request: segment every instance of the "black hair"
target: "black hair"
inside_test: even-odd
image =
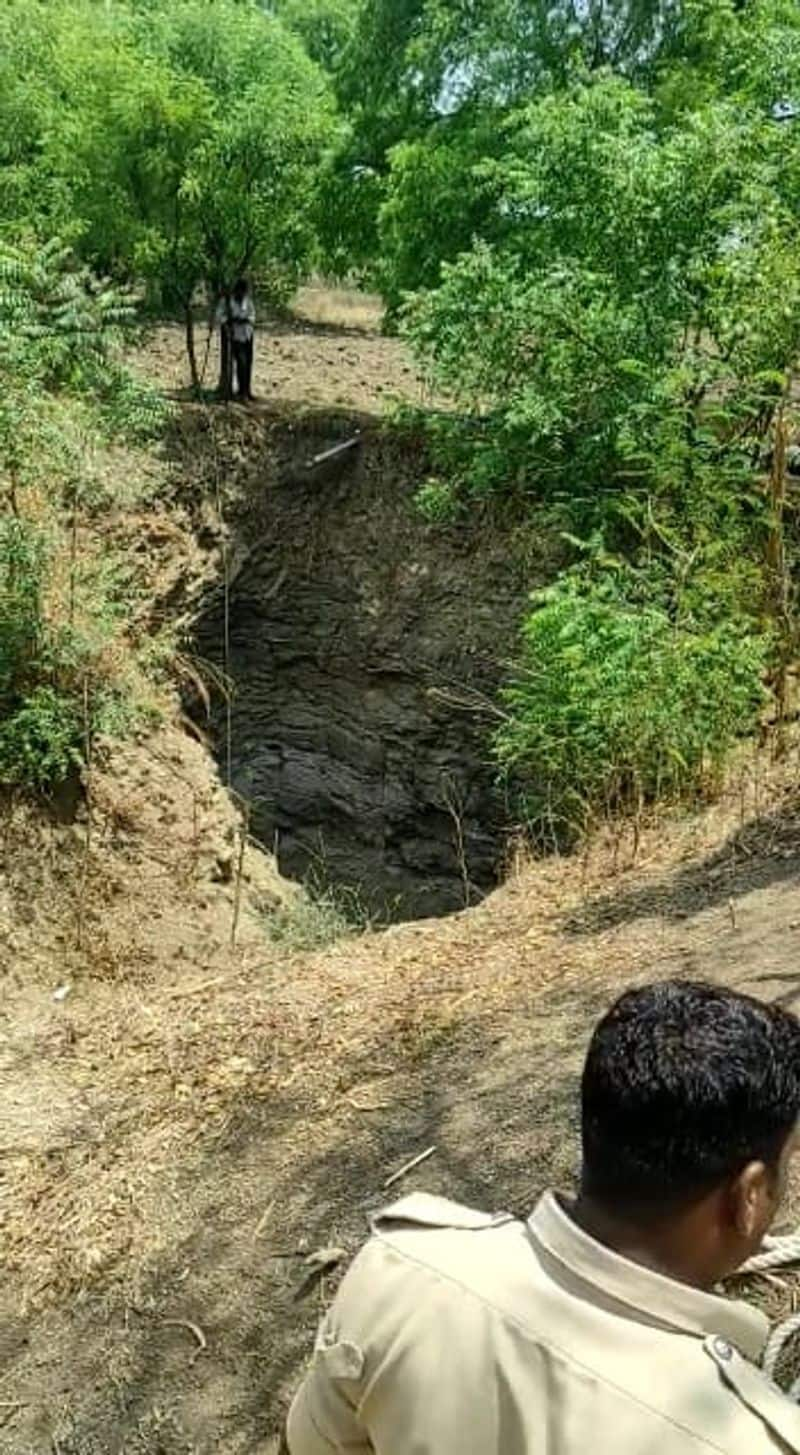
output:
[[[800,1114],[800,1021],[787,1011],[722,987],[692,982],[668,981],[629,991],[622,996],[594,1030],[582,1078],[583,1194],[618,1210],[656,1213],[689,1203],[727,1181],[754,1159],[774,1168]]]
[[[246,278],[240,277],[235,281],[232,291],[232,295],[238,299],[240,299],[246,295],[249,290],[249,285]]]

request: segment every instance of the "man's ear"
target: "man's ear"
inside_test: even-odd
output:
[[[766,1165],[760,1161],[752,1161],[744,1167],[731,1185],[731,1208],[732,1220],[740,1237],[748,1242],[761,1237],[770,1220],[774,1196],[773,1177]]]

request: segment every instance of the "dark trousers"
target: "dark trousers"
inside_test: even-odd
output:
[[[245,341],[238,341],[234,339],[232,343],[232,350],[238,396],[242,399],[253,399],[251,387],[253,360],[253,340]]]

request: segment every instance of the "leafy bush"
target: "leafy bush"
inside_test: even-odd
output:
[[[67,778],[72,770],[82,762],[83,725],[79,705],[75,699],[58,691],[55,687],[42,685],[35,688],[10,715],[0,722],[0,783],[7,785],[23,785],[45,791]]]
[[[27,783],[40,789],[66,776],[77,759],[81,736],[81,720],[76,700],[44,679],[50,674],[57,675],[62,644],[50,634],[44,614],[44,595],[48,565],[47,544],[40,531],[12,516],[0,522],[0,783]]]
[[[534,599],[534,608],[524,624],[523,656],[504,695],[509,717],[496,736],[495,748],[504,770],[521,783],[525,811],[537,839],[550,845],[570,843],[602,815],[638,807],[647,800],[696,794],[708,787],[737,738],[752,730],[765,697],[763,678],[769,642],[731,618],[707,625],[689,619],[678,625],[660,604],[632,604],[608,580],[590,585],[568,576]]]
[[[134,317],[133,302],[126,292],[92,276],[88,270],[75,265],[70,252],[57,238],[42,244],[17,245],[0,242],[0,369],[22,376],[29,387],[65,388],[75,392],[90,392],[103,383],[111,349],[122,343]]]
[[[0,783],[49,790],[76,768],[95,734],[124,732],[139,715],[134,646],[124,638],[132,584],[117,558],[81,531],[81,513],[108,496],[108,483],[96,477],[94,459],[110,436],[130,440],[150,438],[163,423],[164,407],[156,393],[127,374],[116,356],[131,315],[126,297],[73,265],[68,252],[56,243],[15,245],[0,242],[0,488],[6,497],[0,519]]]
[[[115,364],[109,368],[99,395],[99,421],[112,438],[120,437],[135,443],[143,444],[161,436],[169,416],[169,408],[162,394],[146,382],[138,379],[122,366]]]
[[[87,737],[127,727],[137,712],[125,699],[125,685],[110,675],[102,656],[116,629],[118,612],[111,596],[113,584],[104,568],[75,570],[65,614],[48,598],[52,590],[55,545],[40,528],[13,515],[0,521],[0,783],[45,790],[60,782],[83,760]]]

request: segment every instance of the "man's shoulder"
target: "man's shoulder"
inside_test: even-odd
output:
[[[519,1274],[518,1260],[530,1252],[525,1224],[511,1213],[483,1211],[427,1193],[415,1193],[385,1208],[371,1219],[372,1246],[390,1251],[437,1276],[448,1277],[476,1294],[496,1290],[504,1268],[512,1265]]]
[[[484,1231],[518,1221],[512,1214],[505,1212],[488,1212],[439,1196],[424,1192],[415,1192],[383,1208],[370,1219],[371,1229],[376,1236],[387,1237],[414,1230],[472,1232]]]
[[[512,1320],[533,1326],[539,1323],[537,1302],[532,1296],[533,1257],[525,1222],[507,1212],[486,1212],[430,1194],[416,1193],[390,1205],[371,1218],[372,1233],[352,1271],[368,1297],[408,1308],[422,1297],[430,1309],[434,1290],[439,1319],[465,1317]]]
[[[591,1426],[593,1408],[602,1424],[622,1422],[627,1435],[620,1448],[630,1448],[651,1423],[676,1437],[665,1449],[702,1448],[751,1455],[780,1447],[800,1452],[800,1411],[722,1339],[694,1337],[659,1324],[642,1322],[587,1290],[566,1285],[538,1258],[525,1222],[506,1213],[488,1213],[425,1194],[415,1194],[383,1210],[372,1221],[372,1234],[354,1268],[353,1298],[360,1320],[372,1321],[390,1347],[409,1345],[428,1350],[430,1338],[446,1358],[451,1342],[463,1366],[463,1345],[492,1350],[492,1361],[538,1398],[554,1380],[581,1425]],[[653,1368],[659,1368],[664,1378],[654,1379]]]

